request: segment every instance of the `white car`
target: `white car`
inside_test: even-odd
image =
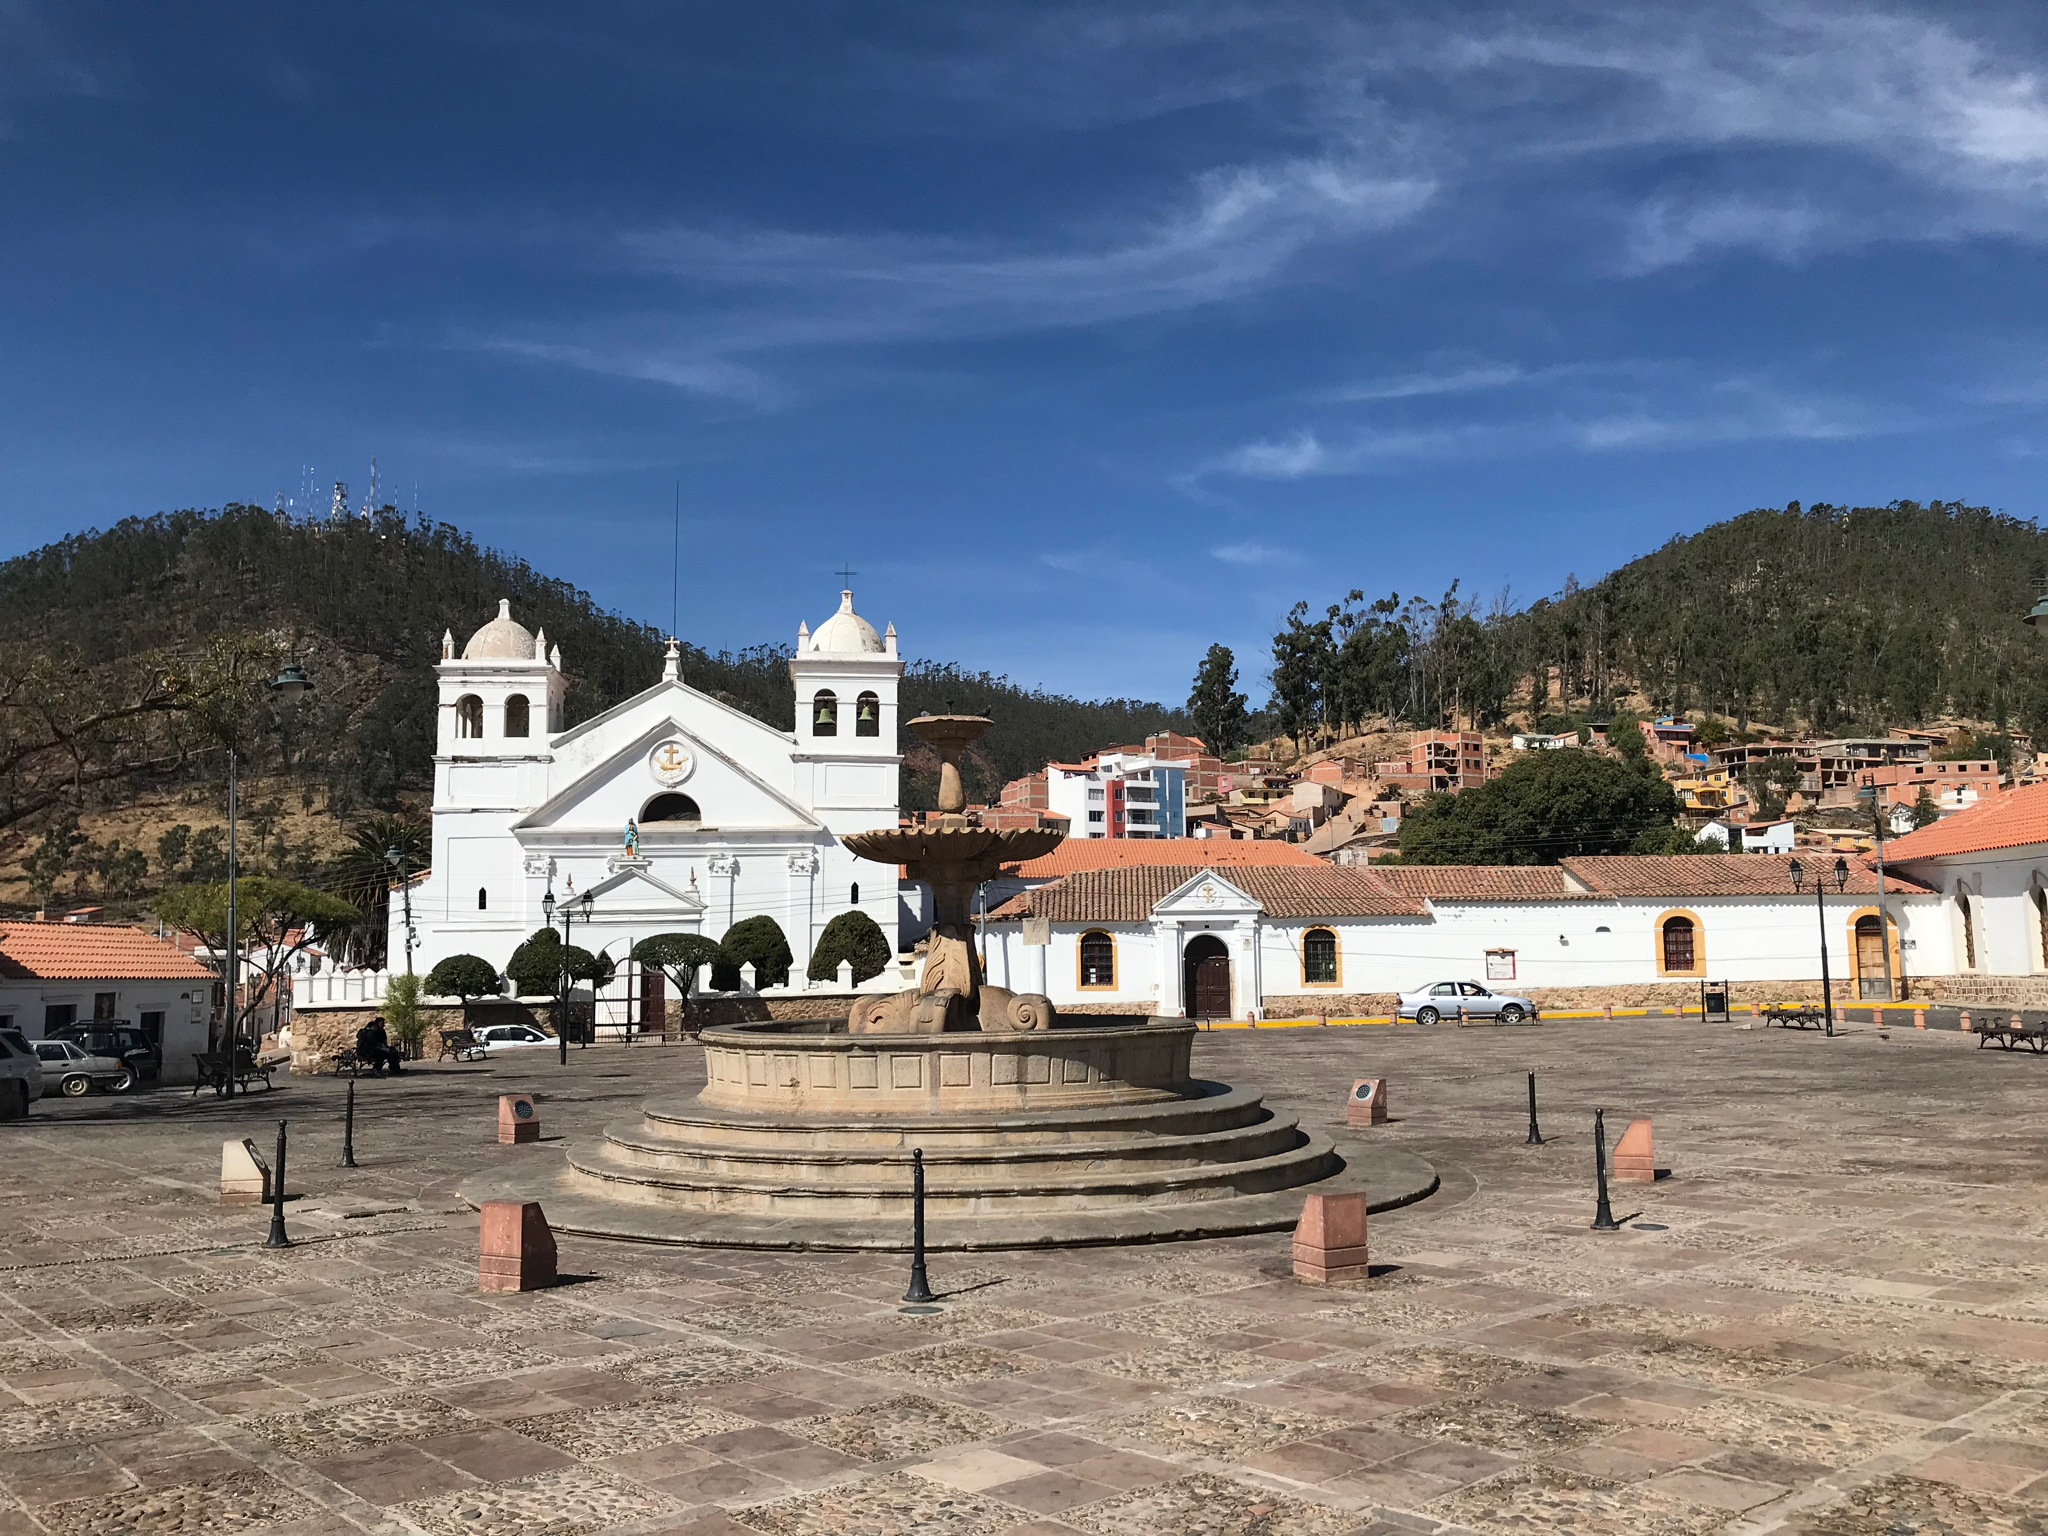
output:
[[[1423,1025],[1434,1024],[1445,1018],[1456,1019],[1461,1008],[1469,1018],[1494,1019],[1503,1024],[1516,1024],[1538,1018],[1538,1009],[1527,997],[1495,993],[1476,983],[1465,981],[1446,981],[1431,984],[1399,994],[1396,1018],[1411,1018]]]
[[[75,1097],[84,1095],[96,1085],[114,1092],[126,1092],[134,1084],[134,1073],[125,1063],[115,1058],[90,1054],[72,1041],[44,1039],[33,1042],[33,1049],[42,1066],[45,1079],[55,1078],[63,1095]]]
[[[44,1076],[41,1062],[29,1041],[17,1029],[0,1029],[0,1118],[26,1114],[29,1105],[41,1097],[44,1090]]]
[[[486,1026],[475,1031],[477,1042],[487,1055],[493,1055],[506,1051],[534,1046],[556,1046],[556,1038],[530,1025],[513,1023]]]

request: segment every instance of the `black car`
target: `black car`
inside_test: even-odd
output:
[[[90,1054],[117,1059],[130,1069],[138,1082],[157,1082],[161,1077],[161,1049],[143,1029],[125,1020],[80,1020],[51,1030],[46,1038],[69,1040]]]

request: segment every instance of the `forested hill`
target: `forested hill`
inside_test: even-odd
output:
[[[2020,622],[2040,595],[2048,567],[2048,535],[2033,523],[1961,504],[1898,502],[1882,507],[1814,506],[1752,511],[1669,543],[1585,588],[1537,603],[1505,625],[1524,664],[1561,666],[1580,692],[1601,692],[1613,677],[1629,681],[1656,705],[1805,721],[1819,729],[1922,721],[1944,713],[1998,721],[2041,714],[2048,703],[2048,641]]]
[[[1562,591],[1519,610],[1501,601],[1488,608],[1454,588],[1436,601],[1394,594],[1371,601],[1360,591],[1316,617],[1304,601],[1273,640],[1274,723],[1287,735],[1343,733],[1375,718],[1419,726],[1499,723],[1516,706],[1530,714],[1596,714],[1635,694],[1656,711],[1698,711],[1825,731],[1885,728],[1949,715],[2048,732],[2048,639],[2020,623],[2048,578],[2048,535],[2033,523],[1958,503],[1898,501],[1884,507],[1789,506],[1746,513],[1671,542],[1583,587],[1571,579]]]
[[[509,596],[518,619],[562,647],[572,724],[658,679],[663,638],[656,629],[606,610],[585,593],[450,527],[397,514],[311,523],[290,521],[259,507],[232,505],[218,512],[182,511],[125,521],[105,531],[79,534],[0,565],[0,862],[20,854],[20,841],[53,816],[90,808],[167,776],[218,779],[220,729],[195,729],[189,704],[201,693],[226,701],[252,773],[285,773],[339,817],[391,806],[431,784],[436,695],[432,671],[444,629],[460,644]],[[1059,757],[1094,750],[1182,720],[1178,711],[1132,701],[1087,702],[1021,689],[1005,679],[924,660],[906,668],[905,715],[950,703],[994,716],[978,775],[986,788]],[[712,653],[685,643],[685,680],[784,730],[794,721],[785,645]],[[220,686],[224,669],[252,673],[289,658],[302,662],[317,688],[291,721],[279,723],[249,690]],[[786,628],[830,610],[822,592],[812,614],[791,610]],[[924,784],[914,761],[907,786],[914,797]]]

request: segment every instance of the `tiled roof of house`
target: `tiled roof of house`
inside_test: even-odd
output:
[[[1148,920],[1159,901],[1206,870],[1204,866],[1137,865],[1080,871],[1011,898],[989,915],[995,918],[1042,917],[1061,922],[1140,922]],[[1221,877],[1256,900],[1269,918],[1425,915],[1420,901],[1393,891],[1365,870],[1333,867],[1312,859],[1312,867],[1252,865],[1229,869]]]
[[[1048,854],[1004,869],[1004,874],[1027,879],[1053,879],[1080,871],[1132,866],[1218,867],[1264,866],[1327,867],[1324,861],[1297,845],[1273,839],[1216,838],[1069,838]]]
[[[1755,854],[1699,854],[1695,855],[1633,855],[1569,857],[1561,861],[1563,870],[1601,896],[1681,899],[1698,897],[1783,895],[1793,891],[1789,867],[1795,855]],[[1877,882],[1875,872],[1858,858],[1849,858],[1846,894],[1876,894]],[[1814,849],[1802,857],[1807,892],[1817,871],[1832,870],[1834,858]],[[1927,887],[1888,871],[1886,889],[1891,893],[1921,894]]]
[[[1525,866],[1402,865],[1373,867],[1372,873],[1394,889],[1412,896],[1442,900],[1487,901],[1544,901],[1591,898],[1599,894],[1572,884],[1559,866]]]
[[[215,980],[216,972],[191,958],[174,944],[135,927],[114,925],[0,922],[0,978],[15,980]]]
[[[1947,816],[1888,844],[1888,858],[1903,860],[1990,851],[2048,842],[2048,781],[2015,788],[1997,798]]]

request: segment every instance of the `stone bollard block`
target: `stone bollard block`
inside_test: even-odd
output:
[[[534,1142],[539,1139],[541,1127],[537,1107],[530,1097],[523,1095],[503,1095],[499,1101],[498,1131],[497,1138],[501,1144],[514,1144]]]
[[[1360,1193],[1308,1194],[1294,1235],[1292,1249],[1294,1276],[1312,1283],[1365,1278],[1368,1272],[1367,1247],[1367,1194]]]
[[[1913,1025],[1917,1030],[1926,1030],[1926,1013],[1924,1008],[1915,1008],[1913,1012]]]
[[[1606,1004],[1603,1009],[1605,1021],[1612,1024],[1614,1016],[1613,1004]]]
[[[1655,1182],[1655,1169],[1652,1142],[1652,1121],[1647,1118],[1636,1118],[1629,1123],[1614,1148],[1611,1163],[1611,1176],[1619,1182]]]
[[[251,1139],[225,1140],[222,1145],[220,1196],[222,1203],[241,1204],[268,1203],[272,1197],[270,1168]]]
[[[1974,1029],[1970,1013],[1965,1010],[1960,1012],[1959,1023],[1960,1030],[1965,1033],[1973,1033]]]
[[[1355,1127],[1381,1124],[1387,1122],[1387,1080],[1383,1078],[1356,1079],[1347,1101],[1346,1124]]]
[[[557,1249],[550,1227],[539,1202],[498,1201],[485,1203],[481,1208],[479,1276],[482,1291],[522,1291],[539,1289],[554,1284],[557,1277]]]

